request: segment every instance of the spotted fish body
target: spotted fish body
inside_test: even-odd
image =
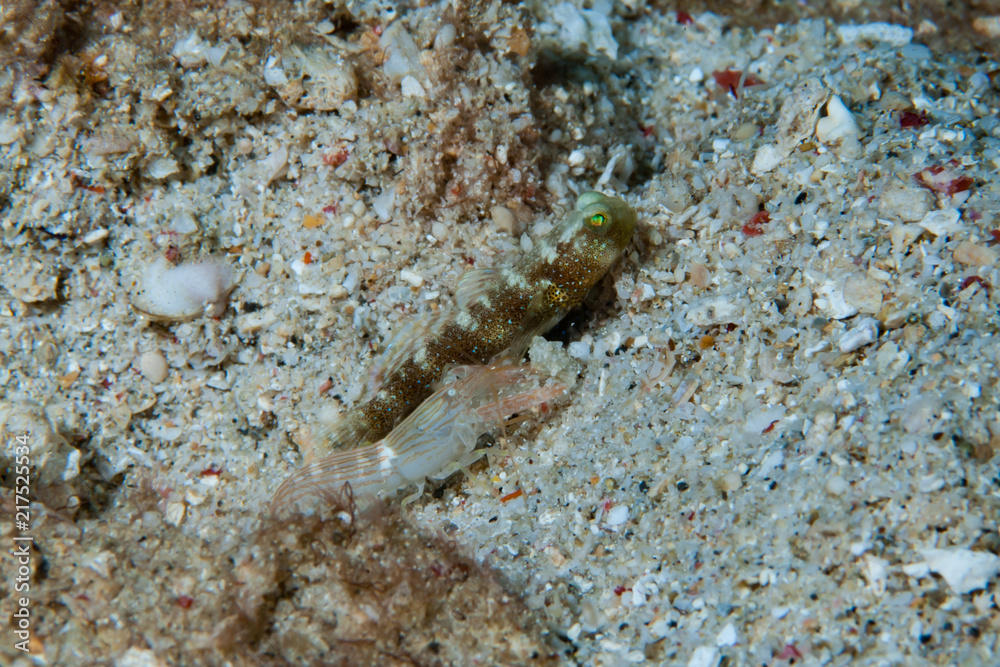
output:
[[[382,439],[434,392],[434,386],[448,368],[464,364],[485,364],[507,351],[514,359],[523,355],[532,338],[548,330],[583,299],[593,285],[610,269],[632,237],[637,215],[623,200],[589,191],[578,198],[575,210],[547,235],[513,268],[501,270],[471,270],[457,286],[457,306],[386,351],[392,359],[386,364],[381,385],[367,401],[344,416],[340,422],[321,438],[320,446],[329,451],[366,445]]]

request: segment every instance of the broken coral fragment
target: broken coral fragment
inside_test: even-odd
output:
[[[266,61],[263,72],[265,80],[288,105],[301,110],[333,111],[340,108],[344,103],[357,97],[358,80],[352,64],[340,55],[333,55],[327,50],[316,47],[292,48],[279,56],[272,56]]]

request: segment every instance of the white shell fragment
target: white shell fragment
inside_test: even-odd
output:
[[[816,307],[823,311],[825,315],[833,319],[840,320],[856,315],[859,311],[857,307],[848,302],[844,293],[845,281],[826,280],[819,288],[819,296],[813,301]]]
[[[567,1],[550,8],[548,17],[552,24],[543,24],[539,28],[539,32],[551,32],[558,31],[558,40],[565,51],[597,55],[593,52],[602,53],[612,60],[617,59],[618,43],[614,38],[611,25],[607,15],[595,9],[579,9]]]
[[[176,160],[172,158],[157,158],[150,163],[147,172],[150,177],[157,179],[163,179],[179,172],[180,168]]]
[[[287,172],[288,164],[288,152],[286,147],[282,145],[262,159],[258,161],[259,172],[262,182],[266,185],[281,177]]]
[[[895,46],[903,46],[909,44],[913,37],[913,30],[903,26],[881,22],[875,22],[861,25],[845,25],[837,28],[838,35],[844,43],[848,43],[863,40],[873,42],[883,42]]]
[[[1000,557],[986,551],[974,551],[962,548],[930,548],[921,552],[930,571],[940,575],[954,592],[959,595],[986,588],[988,582],[1000,572]],[[919,568],[910,568],[915,576],[920,574]]]
[[[404,97],[417,97],[421,98],[426,97],[427,94],[425,89],[416,78],[411,75],[406,75],[401,82],[401,91]]]
[[[82,239],[85,244],[89,245],[93,245],[107,238],[109,234],[109,230],[105,228],[98,228],[87,233]]]
[[[719,650],[715,647],[707,646],[699,646],[693,652],[687,664],[687,667],[715,667],[719,664],[721,657]]]
[[[878,337],[878,324],[876,320],[872,318],[865,318],[857,325],[843,334],[838,343],[840,350],[845,353],[853,351],[870,344],[876,341]]]
[[[940,236],[944,235],[948,236],[953,235],[961,230],[962,226],[960,223],[961,214],[959,210],[955,208],[930,211],[918,224],[932,234],[936,236]]]
[[[956,261],[971,266],[988,266],[995,265],[1000,259],[1000,254],[996,250],[985,245],[973,243],[968,241],[963,241],[954,249],[953,256]]]
[[[816,135],[817,139],[834,150],[837,154],[846,159],[854,159],[860,157],[863,151],[859,139],[860,131],[853,115],[838,96],[832,96],[826,105],[826,116],[818,121],[816,125]]]
[[[384,31],[380,39],[380,45],[388,56],[382,67],[383,74],[393,81],[400,82],[407,76],[412,76],[418,81],[426,78],[427,74],[425,67],[420,63],[420,51],[412,37],[407,30],[403,22],[395,22]]]
[[[877,314],[881,309],[883,301],[883,296],[881,288],[878,282],[864,275],[855,274],[850,276],[845,280],[842,292],[845,302],[851,307],[864,314]]]
[[[812,136],[820,109],[830,94],[818,78],[808,78],[795,88],[783,103],[779,113],[777,128],[777,146],[780,152],[787,156],[799,143]]]
[[[227,264],[219,260],[210,259],[174,266],[162,258],[142,272],[138,287],[131,297],[133,306],[151,317],[164,320],[181,320],[194,318],[203,314],[212,317],[221,315],[226,309],[227,298],[235,283],[233,273]]]
[[[172,55],[177,58],[181,65],[186,68],[195,68],[204,65],[208,60],[208,54],[210,47],[208,43],[201,39],[196,31],[192,31],[189,35],[176,43],[172,51]]]
[[[902,252],[916,240],[922,232],[921,228],[915,224],[896,224],[890,230],[890,237],[894,252]]]
[[[618,526],[624,524],[627,520],[629,516],[629,507],[626,505],[616,505],[609,510],[606,517],[606,523],[610,526]]]
[[[698,326],[711,326],[723,323],[737,323],[743,314],[743,309],[740,304],[726,297],[716,297],[702,300],[686,314],[686,320]]]
[[[760,147],[757,152],[753,161],[751,169],[753,173],[760,174],[769,172],[779,165],[786,155],[783,154],[775,144],[767,144]]]
[[[896,219],[906,222],[916,222],[922,220],[930,210],[932,199],[931,195],[926,189],[905,183],[895,182],[886,187],[879,200],[879,210],[881,214],[889,218]]]
[[[722,648],[736,645],[738,642],[738,636],[734,623],[729,623],[716,635],[716,646]]]

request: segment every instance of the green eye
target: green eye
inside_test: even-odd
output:
[[[595,213],[590,217],[589,221],[592,226],[598,227],[603,226],[607,222],[607,218],[605,214],[601,213]]]

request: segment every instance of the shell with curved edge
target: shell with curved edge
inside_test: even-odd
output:
[[[203,315],[214,317],[221,315],[226,309],[229,294],[235,285],[235,277],[232,269],[223,260],[205,259],[175,266],[161,258],[142,271],[130,295],[132,305],[138,310],[155,319],[170,321],[187,320]]]

